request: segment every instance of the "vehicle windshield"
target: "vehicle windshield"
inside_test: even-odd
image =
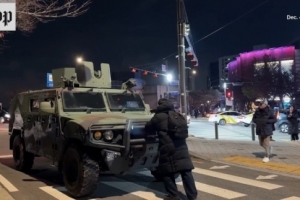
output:
[[[80,92],[66,91],[64,92],[63,93],[63,101],[64,109],[68,110],[69,111],[79,111],[77,112],[90,110],[93,111],[105,111],[106,107],[103,98],[102,93],[90,92]]]
[[[107,96],[111,111],[112,110],[120,110],[120,111],[124,109],[127,111],[130,111],[145,110],[145,106],[141,97],[139,94],[123,94],[107,93]]]

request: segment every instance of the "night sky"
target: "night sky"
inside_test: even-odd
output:
[[[111,63],[112,71],[127,71],[128,67],[137,65],[141,68],[150,70],[160,66],[163,58],[177,51],[176,10],[175,0],[93,0],[87,13],[76,18],[63,18],[44,24],[40,22],[34,32],[27,35],[17,32],[5,36],[7,46],[0,55],[0,102],[7,103],[15,90],[44,88],[46,84],[46,73],[55,68],[74,66],[76,56],[82,56],[85,60],[93,61],[97,69],[101,62]],[[218,57],[250,51],[253,45],[266,44],[272,47],[289,45],[294,40],[300,37],[300,21],[287,20],[287,15],[295,15],[300,17],[300,0],[270,0],[253,12],[198,43],[194,46],[199,62],[198,82],[196,87],[200,88],[206,80],[208,63],[216,61]],[[186,8],[194,42],[200,39],[233,20],[260,4],[264,0],[185,0]],[[175,60],[175,55],[168,58],[171,63]]]

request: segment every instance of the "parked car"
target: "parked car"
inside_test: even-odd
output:
[[[277,114],[277,120],[278,120],[276,124],[276,128],[278,128],[280,132],[284,133],[288,133],[289,131],[289,123],[287,117],[289,110],[279,110],[279,112]],[[298,122],[300,119],[300,109],[296,110],[298,111]],[[298,129],[300,129],[300,123],[298,123]]]
[[[242,113],[242,115],[238,116],[237,122],[239,123],[243,123],[245,127],[249,127],[251,123],[253,118],[254,112],[249,112],[251,113]]]
[[[0,123],[4,123],[8,122],[10,118],[10,114],[6,111],[4,110],[0,110]]]

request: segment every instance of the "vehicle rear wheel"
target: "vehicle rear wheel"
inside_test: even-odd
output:
[[[153,177],[154,177],[157,182],[162,182],[163,180],[163,175],[158,171],[160,170],[155,169],[157,170],[151,170],[151,173]],[[176,180],[179,176],[178,172],[176,175],[175,173],[175,178]]]
[[[34,154],[30,153],[25,150],[25,147],[22,139],[19,134],[14,137],[13,146],[13,156],[15,168],[20,171],[26,172],[30,171],[33,165],[34,161]]]
[[[251,124],[244,123],[245,128],[246,127],[249,127],[250,125]]]
[[[284,133],[288,133],[289,127],[287,123],[282,123],[279,127],[280,132]]]
[[[226,125],[226,120],[222,119],[220,121],[219,119],[219,124],[222,125]]]
[[[92,194],[96,190],[98,182],[99,176],[99,164],[87,154],[82,152],[78,150],[74,147],[69,147],[66,152],[63,159],[63,170],[62,168],[64,184],[67,190],[70,195],[75,198],[87,196]]]

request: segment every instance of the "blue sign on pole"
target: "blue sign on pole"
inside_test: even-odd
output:
[[[47,86],[48,88],[52,88],[53,86],[53,78],[51,73],[47,73]]]

